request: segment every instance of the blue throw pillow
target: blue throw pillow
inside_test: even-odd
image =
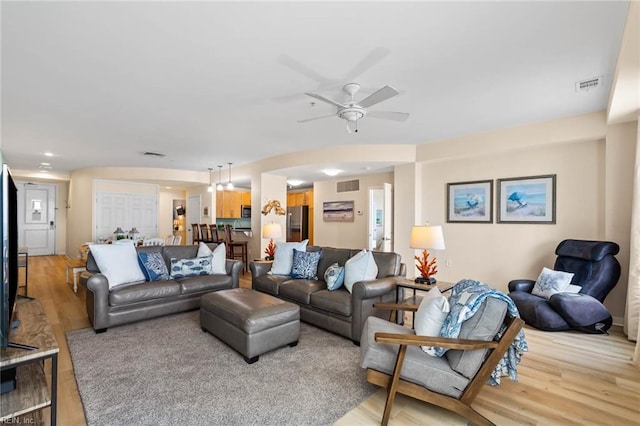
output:
[[[317,279],[317,270],[319,261],[322,255],[322,251],[314,252],[299,251],[294,248],[293,251],[293,264],[290,276],[293,278],[304,279]]]
[[[327,289],[330,291],[334,291],[338,289],[343,285],[344,281],[344,267],[339,265],[337,262],[329,266],[325,272],[324,277],[325,281],[327,284]]]
[[[140,252],[138,255],[138,261],[147,281],[168,280],[169,278],[169,274],[164,260],[160,252]]]
[[[179,259],[171,258],[171,266],[170,277],[173,279],[197,276],[208,275],[211,273],[213,255],[205,257],[201,257],[190,259]]]

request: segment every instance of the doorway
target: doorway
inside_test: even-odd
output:
[[[19,246],[28,248],[29,255],[51,255],[55,254],[56,196],[57,184],[22,182],[17,181],[18,193],[18,242]]]
[[[393,227],[392,184],[385,183],[381,186],[369,187],[369,209],[368,240],[369,250],[388,252],[393,252],[393,237],[392,233]]]
[[[186,216],[188,224],[186,225],[188,238],[188,244],[193,244],[194,238],[192,227],[191,224],[200,224],[200,218],[201,198],[199,194],[195,196],[189,196],[187,202]]]

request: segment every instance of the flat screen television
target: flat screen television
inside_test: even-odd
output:
[[[0,346],[5,347],[10,346],[9,337],[11,329],[18,288],[18,241],[17,218],[17,189],[7,165],[3,163],[0,178],[0,236],[2,248],[2,266],[0,270]],[[3,370],[0,376],[0,394],[15,389],[15,369]]]

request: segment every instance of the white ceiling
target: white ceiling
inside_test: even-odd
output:
[[[461,135],[606,109],[629,2],[217,2],[1,2],[2,152],[12,169],[35,170],[43,160],[52,163],[52,171],[64,172],[87,167],[110,166],[160,167],[204,171],[219,164],[244,164],[279,154],[346,144],[419,144]],[[333,113],[336,109],[302,94],[312,90],[339,100],[341,87],[352,80],[371,90],[390,84],[402,94],[370,109],[409,112],[412,116],[403,123],[367,117],[359,123],[359,133],[347,134],[344,121],[334,117],[301,124],[296,120]],[[388,168],[391,164],[348,164],[349,159],[340,163],[345,172],[362,174]],[[575,82],[602,75],[603,87],[587,92],[575,92]],[[145,150],[167,154],[163,159],[142,157]],[[47,150],[56,155],[48,160],[42,156]],[[372,92],[362,89],[361,98]],[[296,170],[299,179],[306,171]]]

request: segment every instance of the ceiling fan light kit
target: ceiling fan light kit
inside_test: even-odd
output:
[[[307,119],[298,121],[302,123],[336,115],[347,122],[347,130],[349,133],[354,132],[358,132],[357,125],[358,120],[363,119],[367,114],[367,108],[384,101],[399,94],[398,91],[390,86],[385,86],[357,103],[354,98],[360,89],[359,83],[348,83],[343,86],[343,91],[349,96],[349,100],[344,103],[340,103],[317,93],[313,92],[307,92],[306,95],[337,107],[337,112],[333,114]],[[397,121],[405,121],[410,114],[406,113],[387,111],[373,111],[372,117]]]

